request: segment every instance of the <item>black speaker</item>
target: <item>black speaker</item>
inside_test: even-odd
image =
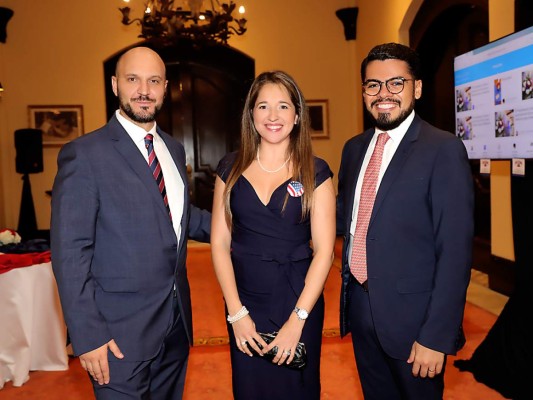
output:
[[[16,164],[16,172],[23,174],[36,173],[43,172],[43,157],[42,134],[42,130],[38,129],[20,129],[15,131]]]

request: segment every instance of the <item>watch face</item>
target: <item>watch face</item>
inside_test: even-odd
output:
[[[308,316],[308,312],[307,311],[302,309],[298,309],[297,311],[297,315],[299,319],[305,320]]]

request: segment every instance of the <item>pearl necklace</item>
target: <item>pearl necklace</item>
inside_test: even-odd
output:
[[[282,168],[284,168],[290,159],[291,157],[289,156],[282,165],[278,168],[274,170],[270,170],[265,168],[261,163],[259,156],[259,150],[257,153],[257,159],[259,167],[265,172],[270,173],[275,173],[279,172]]]

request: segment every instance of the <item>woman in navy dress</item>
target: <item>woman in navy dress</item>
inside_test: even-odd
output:
[[[218,166],[213,209],[211,239],[212,256],[215,270],[226,304],[232,368],[233,398],[247,400],[320,399],[320,360],[324,311],[323,289],[332,263],[335,237],[335,195],[330,168],[325,161],[313,156],[311,143],[308,111],[302,93],[293,79],[281,70],[261,73],[254,81],[247,96],[241,123],[241,146],[239,150],[224,157]],[[298,341],[306,345],[308,363],[302,370],[291,369],[284,365],[292,362]],[[263,354],[277,346],[277,356],[269,362],[251,351]],[[267,345],[257,332],[266,333],[278,332],[276,339]]]

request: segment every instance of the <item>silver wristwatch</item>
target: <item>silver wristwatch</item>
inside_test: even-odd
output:
[[[307,310],[296,307],[295,307],[293,311],[295,312],[299,320],[305,320],[308,318],[309,314]]]

